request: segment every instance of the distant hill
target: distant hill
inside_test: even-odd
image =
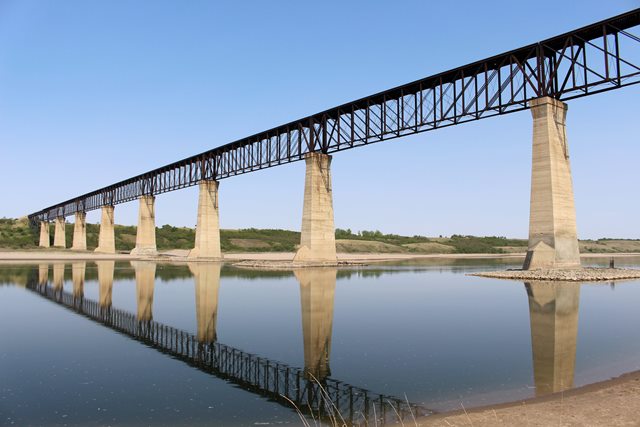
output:
[[[336,243],[338,252],[351,253],[415,253],[419,254],[452,253],[522,253],[526,251],[527,243],[526,239],[511,239],[496,236],[484,237],[456,235],[448,237],[403,236],[391,234],[384,234],[378,231],[363,231],[354,233],[350,230],[336,229]],[[250,228],[237,230],[221,230],[221,244],[223,252],[292,252],[296,250],[300,240],[300,232],[277,229],[258,229]],[[1,218],[0,223],[0,249],[36,249],[39,237],[37,232],[29,228],[27,219]],[[157,228],[156,236],[158,250],[183,249],[192,249],[195,238],[195,229],[165,225]],[[640,252],[640,240],[608,239],[579,241],[581,253],[595,252],[600,253],[631,252]],[[135,245],[137,226],[115,225],[116,247],[117,251],[130,251]],[[99,225],[95,224],[87,224],[87,246],[90,251],[97,246]],[[67,246],[71,245],[73,233],[73,224],[66,224]],[[51,239],[53,242],[53,225],[51,231]]]

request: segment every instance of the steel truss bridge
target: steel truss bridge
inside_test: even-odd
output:
[[[192,334],[155,321],[141,321],[134,314],[116,308],[100,306],[98,302],[74,295],[61,289],[55,290],[46,283],[38,283],[37,274],[32,273],[27,282],[26,289],[160,352],[186,363],[198,369],[293,410],[297,408],[302,414],[323,420],[344,420],[349,426],[393,424],[416,417],[434,413],[419,405],[413,404],[404,399],[378,394],[331,378],[315,379],[304,370],[262,357],[216,342],[202,343]]]
[[[198,154],[46,208],[29,216],[32,224],[137,199],[143,195],[155,195],[196,185],[202,180],[216,180],[301,160],[310,152],[332,153],[404,136],[528,109],[531,99],[547,96],[564,101],[640,83],[640,37],[632,33],[640,24],[640,8],[626,13],[529,45],[350,102]]]

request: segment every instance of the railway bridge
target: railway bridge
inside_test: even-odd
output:
[[[66,217],[75,215],[72,250],[86,250],[86,211],[102,209],[97,252],[115,253],[114,209],[117,204],[139,200],[139,214],[136,244],[132,254],[151,255],[156,254],[154,201],[157,195],[199,184],[199,196],[195,245],[189,256],[196,259],[221,259],[218,189],[221,179],[302,160],[306,162],[301,241],[293,262],[318,263],[336,263],[336,255],[330,166],[333,153],[399,137],[529,109],[533,118],[533,133],[529,241],[524,268],[555,267],[572,267],[580,264],[570,163],[565,124],[567,109],[566,101],[640,83],[640,37],[635,35],[640,24],[640,8],[626,13],[547,39],[356,100],[215,148],[53,205],[29,215],[32,226],[40,228],[40,246],[48,247],[50,221],[55,223],[54,247],[67,247],[64,233]]]

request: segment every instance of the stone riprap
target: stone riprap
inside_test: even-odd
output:
[[[524,270],[513,270],[472,273],[468,275],[475,276],[504,279],[521,280],[527,281],[532,280],[561,281],[581,282],[592,281],[605,281],[635,279],[640,279],[640,270],[630,269],[608,268],[581,268],[577,269],[546,269]]]

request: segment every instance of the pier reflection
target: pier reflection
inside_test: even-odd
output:
[[[304,363],[306,375],[317,380],[322,380],[330,375],[330,358],[334,302],[337,268],[314,268],[312,269],[299,269],[295,271],[295,276],[299,282],[302,314],[302,324],[304,347]]]
[[[86,270],[86,262],[74,262],[72,265],[72,275],[73,291],[73,295],[75,299],[80,299],[84,297],[84,286]]]
[[[94,301],[88,298],[78,298],[85,279],[86,263],[73,264],[74,292],[67,292],[38,284],[41,279],[42,266],[31,275],[26,288],[59,305],[171,357],[242,388],[293,410],[294,406],[302,412],[324,422],[334,422],[339,413],[348,425],[385,425],[432,413],[427,408],[407,402],[406,399],[376,393],[329,377],[329,362],[337,270],[330,268],[299,271],[295,273],[300,289],[304,343],[305,367],[301,369],[220,343],[217,339],[216,326],[220,280],[222,265],[215,263],[193,263],[188,266],[195,279],[197,332],[193,334],[152,320],[153,295],[156,263],[132,261],[136,282],[137,315],[111,306],[115,262],[111,261],[97,261],[99,300]],[[64,274],[64,264],[54,266],[54,275],[61,284]]]
[[[536,397],[573,388],[577,339],[580,284],[573,282],[550,282],[533,281],[525,283],[529,303],[533,367]]]
[[[197,323],[197,340],[201,343],[211,343],[217,340],[216,326],[220,280],[220,275],[222,264],[218,263],[199,263],[193,262],[188,264],[190,270],[194,276],[195,282],[196,317]]]
[[[45,285],[48,283],[49,271],[49,264],[39,264],[38,269],[38,283],[41,285]]]
[[[108,309],[112,306],[112,293],[114,277],[115,261],[97,261],[96,260],[99,290],[99,298],[98,303],[101,308]]]
[[[156,263],[147,261],[131,261],[131,264],[135,271],[137,303],[137,319],[143,321],[150,321],[153,317],[152,313],[154,288],[156,267]]]
[[[56,291],[62,291],[64,283],[64,279],[65,265],[64,263],[53,263],[53,289]]]

